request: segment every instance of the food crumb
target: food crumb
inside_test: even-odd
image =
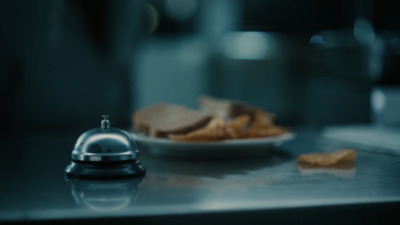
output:
[[[322,166],[320,167],[330,166],[335,164],[342,163],[354,162],[356,158],[357,153],[358,152],[354,149],[342,148],[344,149],[340,149],[333,152],[325,153],[315,153],[303,154],[298,157],[297,161],[300,165],[301,163],[310,164],[316,166]]]

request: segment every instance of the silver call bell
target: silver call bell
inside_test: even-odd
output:
[[[71,155],[72,160],[65,170],[68,177],[83,178],[95,178],[102,179],[125,178],[141,176],[145,174],[145,169],[139,161],[139,151],[132,136],[125,131],[120,129],[110,127],[110,123],[108,119],[108,115],[103,115],[100,128],[91,129],[83,133],[77,140]]]

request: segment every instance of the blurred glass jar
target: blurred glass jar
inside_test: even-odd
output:
[[[400,126],[400,86],[382,86],[374,88],[371,94],[371,107],[372,109],[373,123],[377,125],[394,126]]]

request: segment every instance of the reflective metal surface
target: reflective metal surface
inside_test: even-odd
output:
[[[128,184],[116,185],[100,185],[72,184],[64,180],[64,167],[69,162],[71,146],[77,135],[55,134],[29,134],[25,136],[1,137],[1,149],[11,155],[0,158],[0,178],[3,182],[0,186],[0,223],[15,221],[22,223],[50,221],[58,224],[63,221],[70,224],[79,221],[109,221],[144,224],[227,224],[244,224],[250,220],[257,224],[338,224],[344,221],[350,224],[384,224],[385,220],[397,219],[400,206],[400,157],[365,152],[360,149],[355,164],[348,167],[338,168],[303,168],[298,166],[296,161],[297,155],[314,151],[322,151],[332,149],[328,144],[320,141],[319,132],[295,129],[297,135],[296,139],[270,151],[263,156],[234,159],[192,159],[157,157],[142,151],[140,160],[147,166],[147,175],[137,186]],[[109,200],[120,205],[113,210],[97,210],[90,206],[102,206],[112,208]],[[114,192],[107,187],[115,187],[121,191]]]
[[[138,186],[143,179],[142,177],[130,179],[112,180],[96,180],[74,179],[66,179],[71,185],[71,193],[74,199],[78,205],[93,210],[103,212],[108,212],[117,211],[122,209],[128,206],[137,199],[138,190]]]
[[[132,177],[143,176],[145,173],[145,169],[140,163],[138,159],[139,151],[131,135],[129,135],[126,131],[115,128],[110,128],[110,123],[108,119],[108,115],[103,115],[103,119],[101,122],[101,128],[92,129],[85,132],[79,137],[71,154],[72,161],[67,166],[65,169],[67,176],[86,179],[118,179]]]
[[[138,150],[132,137],[125,131],[120,129],[114,128],[110,128],[110,123],[107,118],[109,117],[106,115],[101,123],[101,128],[95,128],[87,131],[82,134],[78,139],[72,152],[71,158],[74,160],[90,162],[108,162],[115,161],[136,160],[138,157]]]

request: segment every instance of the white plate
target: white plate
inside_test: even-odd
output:
[[[157,155],[191,157],[228,157],[247,156],[265,154],[272,147],[280,145],[283,142],[293,139],[295,135],[293,133],[289,133],[274,137],[245,139],[218,141],[220,142],[178,142],[163,138],[155,138],[132,132],[130,132],[137,144],[140,150],[144,150]]]

